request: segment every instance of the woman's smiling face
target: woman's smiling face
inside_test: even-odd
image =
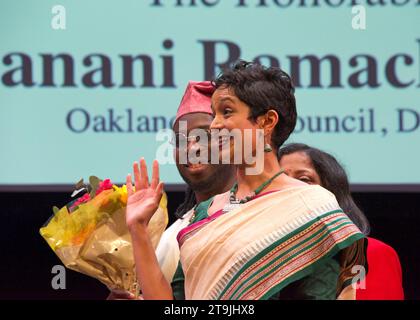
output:
[[[210,128],[219,130],[226,129],[229,131],[236,129],[237,133],[236,139],[240,140],[241,144],[241,148],[234,150],[234,141],[233,137],[228,137],[222,133],[219,142],[219,151],[222,158],[223,153],[230,152],[230,158],[232,161],[235,152],[240,154],[242,158],[240,159],[244,159],[244,145],[247,144],[247,149],[245,149],[255,155],[256,141],[256,129],[259,129],[258,124],[250,119],[250,110],[249,106],[240,100],[234,93],[232,89],[225,87],[219,87],[214,93],[212,97],[212,107],[214,114],[214,118]],[[230,144],[229,148],[222,147],[229,143]],[[245,134],[246,130],[249,133]],[[251,149],[249,144],[252,144]]]

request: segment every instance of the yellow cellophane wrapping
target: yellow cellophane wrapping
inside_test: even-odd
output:
[[[138,295],[137,281],[135,275],[135,266],[130,235],[126,225],[125,214],[127,199],[126,187],[118,187],[114,186],[113,189],[103,191],[88,202],[80,205],[75,211],[69,213],[66,206],[60,209],[50,220],[46,226],[40,229],[40,233],[66,267],[95,278],[107,285],[110,290],[123,290]],[[167,197],[164,192],[158,208],[149,223],[148,231],[155,249],[168,223],[167,202]]]

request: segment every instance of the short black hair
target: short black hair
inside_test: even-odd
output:
[[[347,175],[344,169],[333,155],[316,148],[300,143],[290,143],[279,149],[278,154],[279,161],[283,156],[299,152],[304,152],[309,158],[313,166],[321,181],[321,186],[328,190],[334,194],[341,208],[349,217],[362,233],[368,235],[370,231],[370,226],[368,220],[360,208],[355,203],[351,195],[349,183]]]
[[[234,93],[239,99],[250,107],[250,119],[254,121],[260,116],[265,114],[270,110],[275,110],[278,114],[279,120],[272,135],[272,145],[277,149],[286,141],[295,127],[297,118],[296,103],[294,93],[294,86],[290,77],[287,73],[278,68],[272,67],[265,67],[259,64],[240,60],[230,69],[224,70],[213,82],[215,88],[226,87],[233,90]]]

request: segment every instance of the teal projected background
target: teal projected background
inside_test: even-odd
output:
[[[0,182],[1,186],[71,184],[92,174],[121,183],[130,170],[132,162],[143,155],[150,164],[161,142],[155,140],[157,130],[170,126],[188,80],[201,80],[213,77],[223,65],[239,58],[258,61],[266,65],[279,65],[293,77],[297,87],[296,93],[299,118],[295,133],[290,140],[308,143],[332,153],[345,165],[353,184],[420,184],[420,1],[406,0],[361,1],[341,0],[217,0],[71,1],[10,1],[0,0],[0,145],[1,155]],[[168,185],[182,182],[174,164],[161,166],[161,177]],[[363,11],[352,12],[353,4],[361,4],[365,10],[365,30],[356,28],[363,25]]]

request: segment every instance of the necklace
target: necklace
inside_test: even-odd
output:
[[[193,212],[189,220],[189,224],[190,223],[195,219],[196,211],[195,212],[197,205],[197,204],[192,208]]]
[[[235,185],[230,189],[229,203],[224,206],[223,211],[225,213],[230,211],[237,207],[241,204],[245,203],[253,199],[254,198],[267,186],[278,176],[284,172],[284,170],[282,169],[270,178],[265,181],[250,194],[251,195],[246,196],[242,199],[236,199],[236,193],[238,189],[238,185],[236,182]]]

